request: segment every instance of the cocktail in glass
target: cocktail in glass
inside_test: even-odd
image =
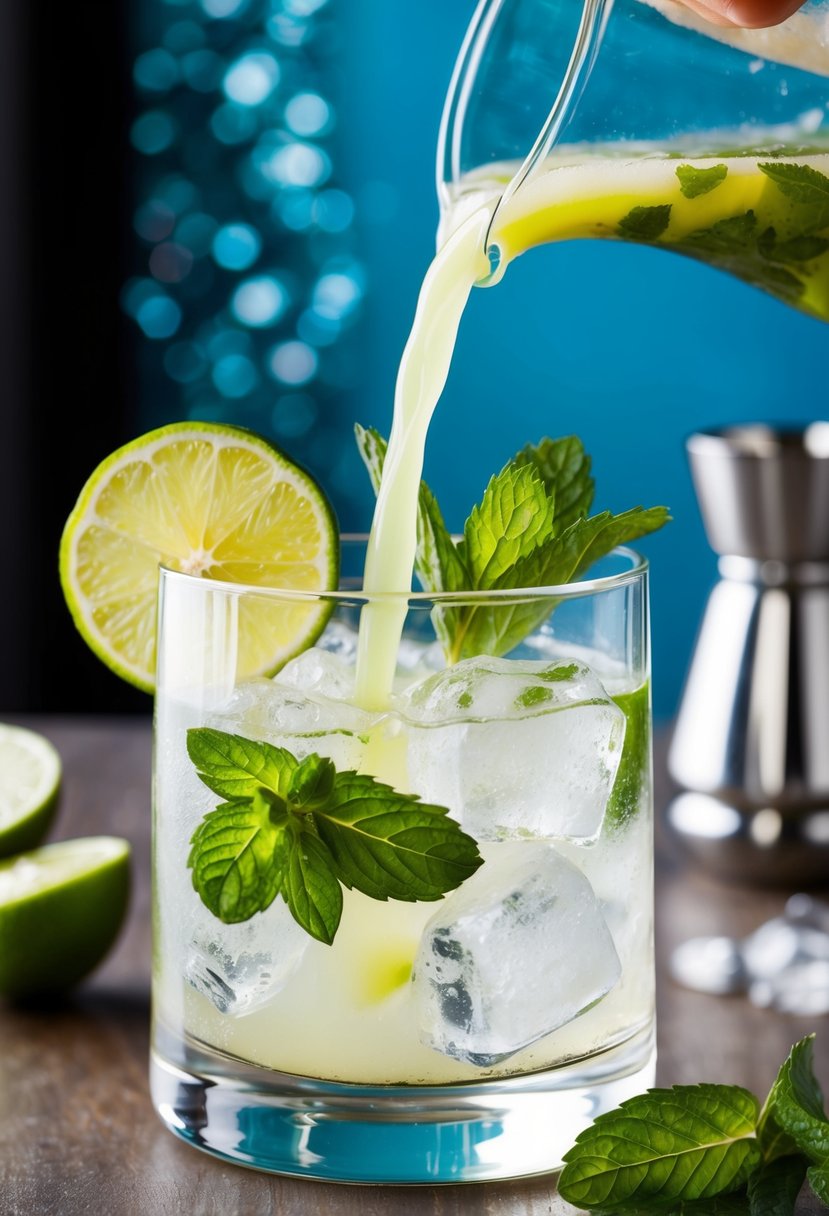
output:
[[[653,965],[649,654],[646,563],[630,551],[617,550],[590,570],[585,581],[557,587],[433,596],[362,595],[356,578],[326,596],[223,583],[162,571],[156,716],[153,1097],[164,1122],[179,1136],[219,1157],[273,1171],[345,1181],[426,1183],[510,1177],[555,1169],[580,1130],[602,1112],[653,1083]],[[344,886],[342,917],[332,945],[314,939],[295,921],[282,895],[243,923],[223,924],[193,890],[188,862],[193,834],[221,800],[200,778],[188,751],[188,732],[206,730],[272,744],[300,762],[313,754],[440,808],[477,842],[483,864],[441,898],[380,900]],[[383,710],[366,710],[354,698],[357,633],[362,612],[391,603],[406,613],[392,696]],[[305,613],[328,618],[321,635],[272,677],[245,670],[244,636],[251,623]],[[434,633],[452,612],[474,621],[479,637],[505,638],[519,620],[529,628],[506,655],[478,654],[448,664]],[[363,544],[344,543],[345,573],[362,569]]]

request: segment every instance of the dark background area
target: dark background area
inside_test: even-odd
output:
[[[4,522],[4,587],[0,599],[0,635],[4,652],[0,672],[0,710],[148,710],[150,699],[124,685],[90,657],[64,606],[57,576],[57,553],[62,526],[89,470],[133,432],[136,406],[128,373],[129,324],[116,303],[125,276],[126,142],[130,105],[124,6],[105,0],[69,5],[31,5],[22,0],[5,0],[0,7],[0,223],[3,271],[0,292],[0,383],[0,516]]]

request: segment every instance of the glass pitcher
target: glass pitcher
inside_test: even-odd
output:
[[[581,237],[607,237],[654,245],[689,255],[730,272],[810,314],[829,319],[829,0],[813,0],[780,26],[759,31],[717,27],[670,0],[481,0],[461,48],[445,104],[438,149],[438,191],[441,208],[441,240],[480,205],[493,211],[486,242],[493,283],[512,259],[537,243]]]

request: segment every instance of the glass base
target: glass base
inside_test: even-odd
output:
[[[151,1091],[156,1110],[170,1130],[191,1144],[227,1161],[275,1173],[339,1182],[386,1184],[439,1184],[513,1178],[555,1171],[578,1134],[598,1116],[654,1084],[655,1051],[652,1027],[611,1050],[559,1069],[498,1081],[449,1086],[367,1086],[325,1082],[255,1068],[191,1043],[166,1054],[179,1056],[178,1064],[154,1048],[151,1060]]]

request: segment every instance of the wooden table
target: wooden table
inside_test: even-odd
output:
[[[55,837],[108,833],[130,838],[134,848],[134,891],[128,927],[105,965],[63,1007],[22,1011],[0,1007],[0,1216],[255,1216],[279,1212],[296,1216],[402,1216],[560,1216],[575,1211],[556,1197],[550,1180],[440,1188],[384,1188],[342,1187],[268,1176],[221,1164],[175,1139],[158,1120],[150,1104],[147,1083],[150,933],[149,851],[150,831],[150,723],[144,720],[21,718],[55,742],[65,763],[64,797]],[[666,957],[677,943],[700,932],[745,933],[782,908],[784,894],[722,885],[688,872],[664,844],[658,848],[659,1080],[663,1085],[708,1080],[743,1084],[763,1096],[793,1041],[817,1029],[817,1073],[829,1089],[829,1029],[812,1018],[795,1018],[752,1008],[744,998],[718,999],[681,990],[667,979]],[[661,807],[667,799],[663,737],[657,745],[657,801]],[[798,1216],[826,1211],[813,1200],[801,1200]]]

